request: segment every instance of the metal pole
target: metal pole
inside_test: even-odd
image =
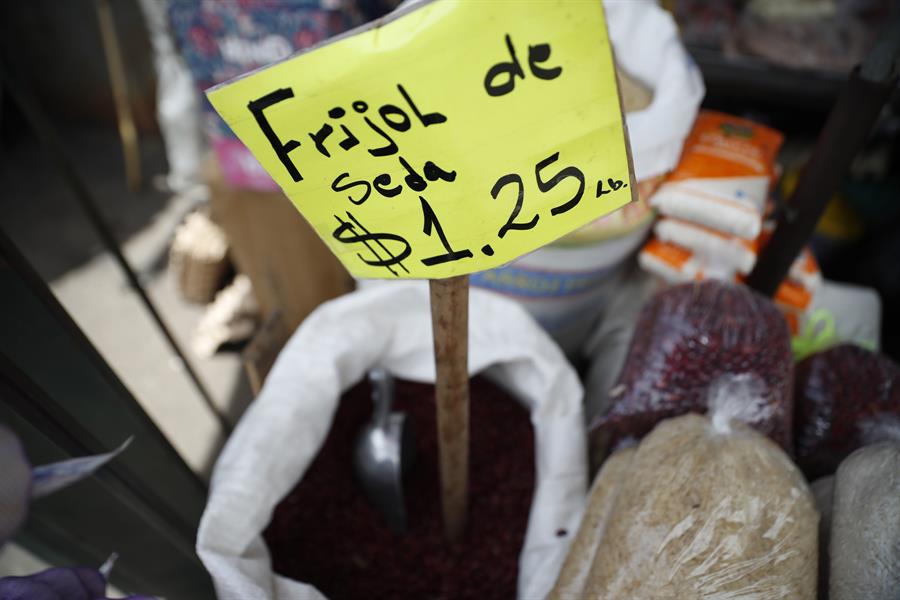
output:
[[[896,11],[892,19],[886,26],[875,46],[863,63],[852,71],[825,123],[810,159],[800,176],[795,191],[782,212],[776,229],[770,241],[764,249],[756,266],[747,279],[747,285],[769,296],[774,295],[796,257],[811,236],[829,200],[845,175],[854,157],[864,144],[883,107],[897,86],[900,55],[900,11]]]

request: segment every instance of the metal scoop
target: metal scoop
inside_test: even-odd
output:
[[[412,423],[407,421],[405,413],[391,412],[391,407],[394,397],[394,379],[385,369],[374,369],[369,374],[374,406],[373,417],[357,438],[354,460],[356,473],[367,497],[383,516],[396,534],[405,532],[407,523],[402,481],[403,475],[412,463],[414,448]]]

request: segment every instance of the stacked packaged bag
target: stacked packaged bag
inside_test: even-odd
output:
[[[775,159],[784,137],[780,132],[748,120],[711,111],[702,110],[687,141],[679,164],[651,199],[651,203],[662,215],[654,227],[654,235],[639,255],[639,262],[644,269],[671,283],[677,283],[708,278],[741,282],[755,266],[757,257],[771,235],[774,225],[765,218],[771,211],[769,191],[777,177]],[[811,252],[805,250],[794,264],[788,278],[778,291],[775,301],[785,314],[793,334],[798,332],[823,278]]]

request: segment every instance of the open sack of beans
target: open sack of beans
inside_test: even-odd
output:
[[[341,582],[296,580],[273,571],[273,558],[277,569],[303,572],[295,557],[314,553],[318,565],[342,564],[344,577],[357,577],[357,597],[412,597],[541,598],[549,591],[565,555],[569,535],[575,530],[586,491],[586,460],[581,388],[576,374],[550,339],[520,307],[501,297],[472,289],[470,298],[469,373],[481,375],[472,386],[470,523],[459,552],[448,551],[440,541],[429,541],[415,523],[425,509],[438,516],[441,510],[412,496],[415,490],[405,489],[411,529],[403,536],[390,537],[377,527],[387,528],[376,520],[361,532],[350,528],[368,508],[357,503],[364,493],[339,489],[305,490],[333,494],[334,501],[291,502],[308,475],[323,488],[338,487],[339,475],[321,476],[322,462],[348,402],[359,402],[370,415],[372,399],[353,391],[338,401],[376,365],[411,383],[398,383],[398,402],[432,402],[426,384],[435,381],[428,288],[412,282],[358,291],[323,305],[304,322],[280,354],[258,398],[243,417],[216,464],[196,546],[222,600],[258,598],[292,600],[325,598],[321,590]],[[512,445],[528,455],[528,471],[518,477],[533,483],[533,490],[517,488],[515,500],[492,494],[485,482],[515,476],[511,470],[484,476],[477,473],[492,466],[492,455],[478,455],[479,440],[522,423],[513,410],[523,410],[534,441],[517,437]],[[522,500],[530,507],[519,526],[522,532],[504,531],[517,525],[501,516],[486,524],[473,494],[479,489],[502,509]],[[353,549],[328,557],[326,547],[339,548],[340,544],[320,544],[311,550],[306,542],[325,539],[329,532],[311,530],[316,527],[340,526],[333,534],[359,538]],[[511,561],[502,553],[513,553],[514,582],[509,594],[494,594],[496,574]],[[504,402],[494,385],[504,389],[519,405],[496,412],[483,403]],[[453,574],[470,551],[497,555]],[[400,547],[416,550],[411,558],[401,565],[395,551]],[[375,549],[375,556],[360,556],[375,538],[387,540]],[[303,519],[296,531],[277,532],[294,518]],[[295,556],[290,556],[287,532],[295,538]],[[418,431],[416,435],[434,444],[433,433]],[[333,462],[352,474],[350,460]],[[492,423],[478,415],[499,415]],[[441,530],[439,519],[430,529]],[[435,473],[438,464],[425,465]],[[496,459],[507,460],[509,451]]]
[[[759,387],[752,382],[755,376],[721,377],[709,391],[709,417],[691,413],[662,421],[634,448],[622,448],[607,459],[593,485],[580,527],[550,597],[556,599],[586,598],[603,600],[722,598],[815,600],[816,594],[818,516],[812,495],[801,473],[777,444],[746,425],[768,410],[768,400],[758,395]]]
[[[616,383],[607,395],[609,406],[601,407],[591,426],[592,449],[613,450],[621,443],[639,439],[663,419],[690,412],[705,412],[709,385],[723,375],[733,374],[751,377],[765,403],[765,410],[758,411],[749,424],[789,450],[791,443],[793,364],[788,326],[783,316],[770,300],[744,286],[709,280],[672,286],[655,294],[643,308],[638,318],[626,360]]]

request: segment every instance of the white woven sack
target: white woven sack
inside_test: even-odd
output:
[[[397,377],[422,382],[434,382],[433,348],[427,287],[420,282],[380,286],[352,293],[321,306],[304,322],[282,351],[260,394],[242,418],[215,466],[207,505],[198,531],[197,552],[212,576],[220,600],[274,599],[279,600],[319,600],[325,597],[312,586],[274,574],[262,535],[275,507],[303,475],[325,439],[340,396],[376,365],[384,366]],[[518,398],[530,410],[535,436],[536,484],[525,541],[520,554],[518,592],[519,598],[543,598],[551,587],[567,550],[568,540],[555,535],[559,529],[575,532],[586,492],[586,455],[582,406],[582,390],[578,378],[554,343],[518,305],[504,298],[472,288],[470,300],[469,373],[483,372]]]

